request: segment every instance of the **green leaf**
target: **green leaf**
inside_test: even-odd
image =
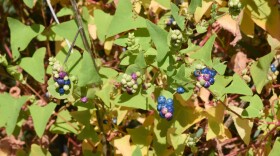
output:
[[[224,75],[225,71],[227,67],[227,64],[226,66],[224,62],[220,62],[220,59],[218,58],[214,58],[213,61],[213,67],[220,75]]]
[[[56,106],[56,104],[52,102],[47,105],[43,107],[39,106],[36,104],[31,105],[29,108],[32,118],[34,125],[35,130],[37,134],[40,138],[43,136],[45,129],[46,126],[49,120],[49,119],[53,112]]]
[[[22,106],[28,99],[28,97],[27,96],[23,96],[19,98],[14,98],[8,94],[6,93],[2,93],[4,94],[0,94],[0,120],[0,127],[5,126],[7,134],[10,135],[12,134],[16,126],[18,117]]]
[[[248,107],[242,112],[242,116],[246,118],[250,118],[261,117],[262,115],[263,104],[261,99],[258,95],[254,95],[250,100],[250,103]]]
[[[167,139],[170,144],[174,147],[176,155],[183,155],[183,152],[185,148],[185,142],[187,138],[187,135],[185,134],[176,134],[175,132],[176,128],[169,128],[167,134]]]
[[[194,13],[197,7],[202,7],[202,0],[191,0],[190,4],[188,8],[188,12],[191,14],[195,14]]]
[[[40,48],[35,51],[32,57],[28,57],[22,58],[20,64],[18,65],[22,68],[29,74],[37,81],[41,83],[44,83],[45,70],[44,67],[44,59],[46,51],[46,48]]]
[[[115,105],[124,106],[132,108],[137,108],[145,110],[148,108],[147,103],[147,98],[142,95],[141,94],[139,90],[137,95],[137,93],[134,94],[136,95],[130,95],[126,93],[124,93],[116,97],[116,99],[114,101]]]
[[[93,142],[97,142],[99,141],[99,137],[97,133],[95,131],[92,125],[86,125],[83,129],[78,135],[78,139],[81,140],[82,140],[86,139],[91,138],[91,139]]]
[[[138,145],[144,146],[148,146],[150,143],[152,139],[150,135],[149,137],[149,129],[147,127],[141,126],[139,128],[131,129],[127,129],[128,133],[132,136],[131,137],[133,144]],[[140,134],[142,135],[139,135]]]
[[[135,16],[132,10],[134,9],[130,0],[120,0],[117,6],[116,12],[107,30],[106,38],[108,38],[118,34],[122,32],[137,28],[146,28],[145,19],[140,16],[134,17]],[[102,17],[102,20],[104,20],[104,17]]]
[[[193,52],[194,50],[194,52],[200,49],[201,47],[196,45],[191,42],[191,40],[188,40],[188,47],[185,49],[180,50],[179,53],[182,54],[186,54],[190,52]]]
[[[132,156],[142,156],[142,154],[141,150],[139,146],[137,146],[134,151],[133,150]]]
[[[216,75],[215,78],[215,83],[212,85],[211,85],[209,89],[213,95],[214,94],[217,98],[217,99],[221,99],[221,101],[225,93],[225,87],[232,81],[232,77],[225,77],[220,75]]]
[[[157,2],[165,8],[168,9],[170,8],[170,4],[171,0],[154,0]]]
[[[111,99],[110,95],[112,94],[109,94],[113,91],[114,85],[112,81],[112,79],[108,79],[107,81],[106,79],[106,83],[105,81],[102,87],[103,88],[97,91],[96,92],[96,96],[98,96],[104,103],[107,107],[110,107],[110,99]]]
[[[253,122],[247,119],[243,119],[238,116],[235,114],[229,111],[228,111],[232,117],[233,121],[238,133],[241,138],[246,144],[247,146],[250,142],[251,131],[253,126]],[[243,110],[242,108],[237,107],[234,106],[230,108],[232,109],[236,112],[241,115],[241,114]]]
[[[94,12],[94,19],[97,29],[97,34],[100,41],[103,42],[105,41],[106,37],[105,38],[107,31],[108,33],[108,29],[113,18],[114,17],[109,14],[104,13],[102,10],[100,10],[96,9]]]
[[[85,52],[83,53],[83,57],[81,61],[80,71],[83,71],[78,75],[78,86],[84,86],[89,84],[100,83],[101,81],[100,75],[99,74],[95,67],[94,63],[92,59],[92,58],[89,53]]]
[[[37,1],[31,0],[23,0],[24,2],[28,7],[32,9],[34,7],[35,3],[33,3]]]
[[[73,42],[75,35],[78,31],[78,27],[75,21],[76,20],[70,20],[66,22],[65,22],[55,25],[51,28],[56,34],[67,39],[72,42]],[[81,48],[86,51],[86,50],[83,44],[81,37],[81,35],[79,35],[76,40],[75,45]],[[85,31],[86,36],[89,41],[89,36],[88,31]],[[84,24],[84,29],[87,30],[88,28],[86,24]]]
[[[167,32],[156,25],[149,21],[147,21],[147,28],[154,43],[156,47],[158,52],[157,56],[157,60],[158,62],[162,62],[166,56],[168,51],[169,51],[169,47],[167,43],[167,40],[168,32]]]
[[[178,81],[185,82],[189,80],[186,78],[185,71],[185,67],[186,69],[185,64],[182,64],[178,70],[177,69],[176,75],[172,78]]]
[[[212,47],[213,47],[216,36],[217,35],[212,35],[202,48],[200,49],[196,52],[190,55],[191,58],[200,60],[206,64],[207,66],[211,68],[213,66],[212,61],[211,55],[212,53]]]
[[[23,51],[28,45],[32,39],[42,32],[44,28],[42,25],[35,24],[31,26],[27,26],[20,22],[19,20],[8,17],[8,24],[10,29],[11,39],[11,47],[13,54],[13,59],[16,60],[18,59],[20,55],[19,51]]]
[[[100,75],[104,76],[108,78],[112,78],[117,76],[118,74],[119,73],[115,70],[111,68],[105,67],[101,67],[99,71]]]
[[[78,127],[77,123],[73,121],[72,117],[69,112],[70,111],[64,110],[62,110],[62,111],[58,113],[56,122],[51,126],[50,131],[54,133],[60,134],[64,134],[71,133],[78,134]]]
[[[63,7],[63,8],[59,10],[60,11],[56,13],[57,18],[58,17],[61,17],[69,15],[73,15],[74,13],[72,9],[71,8]]]
[[[250,89],[246,83],[238,74],[234,74],[233,76],[233,80],[231,84],[226,88],[225,88],[224,92],[230,94],[234,94],[249,95],[253,95],[253,93],[251,89]]]
[[[135,60],[135,64],[136,64],[141,68],[146,68],[147,65],[144,57],[144,53],[143,52],[139,52],[139,53],[136,58]]]
[[[36,144],[32,144],[31,147],[31,151],[29,155],[30,156],[51,156],[51,154],[48,150],[43,148]]]
[[[250,72],[253,79],[253,81],[256,87],[257,92],[260,94],[262,90],[262,89],[266,83],[267,79],[267,76],[271,62],[275,54],[275,52],[272,52],[260,58],[257,62],[253,63],[253,64],[250,69]]]
[[[171,11],[172,15],[175,20],[177,24],[180,28],[182,30],[186,29],[185,28],[185,19],[184,17],[179,15],[179,8],[173,3],[171,3]]]
[[[278,156],[279,155],[280,141],[280,137],[277,137],[275,140],[273,147],[268,156]]]
[[[128,66],[125,72],[125,73],[130,74],[134,73],[135,72],[139,72],[137,71],[141,72],[143,70],[136,64],[132,64]]]

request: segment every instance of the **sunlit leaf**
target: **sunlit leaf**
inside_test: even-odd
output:
[[[250,100],[250,103],[248,107],[246,108],[245,109],[242,113],[242,116],[246,118],[248,118],[261,117],[262,113],[263,105],[262,101],[258,95],[254,95]]]
[[[224,92],[230,94],[236,94],[249,95],[253,95],[253,93],[251,89],[250,89],[246,83],[238,74],[234,74],[233,76],[233,80],[231,84],[226,88],[225,88]]]
[[[48,150],[43,148],[36,144],[32,144],[31,146],[31,150],[29,156],[51,156],[51,154]]]

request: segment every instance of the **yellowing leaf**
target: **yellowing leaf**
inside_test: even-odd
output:
[[[106,55],[110,55],[111,50],[113,46],[114,40],[114,38],[112,37],[107,39],[106,40],[104,44],[104,48],[105,52]]]
[[[124,156],[131,156],[133,151],[133,150],[130,144],[130,135],[127,135],[121,138],[117,139],[114,140],[114,145],[117,149],[119,151],[116,151]]]
[[[201,19],[203,16],[207,11],[213,3],[213,1],[207,1],[203,0],[202,3],[202,7],[197,7],[195,12],[194,15],[195,22],[198,23]]]
[[[277,1],[257,0],[244,0],[242,1],[241,1],[245,7],[245,14],[248,14],[256,24],[262,28],[270,33],[270,35],[279,40],[280,40],[280,17],[279,15]]]
[[[241,21],[240,27],[241,31],[249,37],[253,38],[254,34],[254,21],[253,21],[248,13],[244,13],[243,16],[242,20]]]

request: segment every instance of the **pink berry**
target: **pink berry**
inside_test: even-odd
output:
[[[171,119],[173,115],[171,114],[173,113],[167,112],[165,115],[166,120],[167,119]]]
[[[79,100],[81,100],[81,102],[85,103],[89,100],[88,99],[87,97],[83,97]]]
[[[59,77],[63,79],[66,75],[67,77],[67,73],[62,71],[60,72],[59,73]]]
[[[131,76],[133,80],[137,80],[137,74],[136,73],[132,73]]]
[[[161,114],[166,114],[168,111],[168,109],[164,107],[165,108],[162,108],[161,112],[163,113]]]

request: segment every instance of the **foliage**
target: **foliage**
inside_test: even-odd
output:
[[[280,144],[277,135],[280,125],[279,89],[278,78],[280,31],[279,1],[249,0],[194,0],[184,1],[156,0],[152,1],[140,0],[89,1],[59,0],[49,1],[33,0],[15,1],[1,0],[0,7],[1,21],[0,71],[0,154],[12,155],[96,155],[187,155],[192,153],[196,155],[276,155]]]

